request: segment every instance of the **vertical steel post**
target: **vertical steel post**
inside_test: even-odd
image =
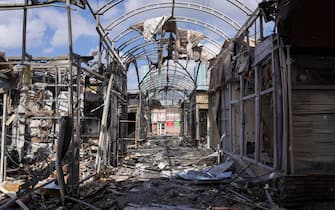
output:
[[[273,79],[273,90],[274,112],[274,128],[275,126],[274,135],[275,142],[274,153],[274,168],[278,169],[281,168],[282,164],[282,155],[283,137],[283,114],[282,95],[281,74],[279,56],[279,50],[278,50],[280,46],[279,41],[277,36],[274,41],[274,45],[272,51],[272,57]]]
[[[294,159],[294,152],[293,133],[293,115],[292,96],[292,65],[291,50],[290,46],[287,46],[286,52],[287,54],[287,68],[288,82],[287,80],[288,86],[288,107],[289,131],[289,149],[290,169],[290,174],[294,174],[295,173],[295,169],[294,164],[295,164]]]
[[[243,98],[244,94],[244,87],[245,87],[243,75],[241,75],[239,76],[240,84],[240,91],[239,95],[240,113],[240,130],[239,134],[240,134],[239,138],[240,144],[240,156],[243,156],[245,153],[246,144],[244,136],[245,132],[245,123],[244,106],[244,102]]]
[[[5,177],[5,150],[6,132],[6,124],[7,106],[7,94],[5,91],[3,94],[3,107],[2,124],[1,142],[1,155],[0,172],[0,182],[3,182]]]
[[[69,46],[68,50],[69,70],[69,101],[68,108],[69,116],[73,119],[74,114],[73,113],[73,83],[72,79],[73,71],[73,51],[72,32],[71,11],[71,4],[70,0],[66,0],[67,23],[68,29],[68,38]],[[79,180],[79,173],[75,173],[77,172],[74,157],[75,159],[74,152],[74,144],[72,144],[72,146],[69,152],[70,152],[70,157],[72,158],[70,164],[69,181],[70,189],[73,193],[76,188],[78,184]],[[73,142],[74,140],[74,131],[72,130],[71,138]]]
[[[80,158],[79,154],[81,138],[80,126],[81,124],[80,122],[81,118],[80,114],[81,108],[81,98],[80,100],[81,92],[81,80],[80,82],[81,76],[80,78],[81,73],[80,62],[81,62],[78,58],[77,62],[77,66],[76,89],[77,102],[76,117],[76,138],[73,139],[73,149],[74,167],[72,173],[73,171],[74,182],[75,188],[74,188],[76,193],[74,194],[79,194],[78,188],[79,180],[79,169],[80,171],[79,164]]]
[[[261,88],[261,75],[262,68],[258,65],[256,65],[255,69],[254,67],[255,83],[255,94],[256,92],[255,101],[255,158],[256,162],[259,162],[260,158],[260,154],[261,130],[261,106],[262,106],[261,101],[261,94],[260,96]]]
[[[26,39],[27,23],[27,8],[28,0],[25,0],[25,2],[23,12],[23,22],[22,39],[22,53],[21,64],[24,64],[25,60],[26,50]]]

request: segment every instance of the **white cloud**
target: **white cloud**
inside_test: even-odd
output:
[[[67,45],[68,41],[67,27],[66,14],[64,10],[62,10],[51,8],[45,8],[41,9],[28,10],[27,35],[27,42],[28,48],[42,48],[44,52],[51,52],[53,48],[62,47]],[[4,50],[20,48],[22,44],[22,11],[0,11],[0,50]],[[88,21],[89,17],[85,18],[77,12],[72,12],[72,21],[73,41],[78,40],[82,36],[96,37],[95,25]]]
[[[51,47],[49,48],[45,48],[43,51],[44,53],[49,54],[53,52],[54,50],[55,49]]]
[[[21,39],[22,33],[20,29],[21,27],[22,29],[22,24],[21,20],[22,18],[22,14],[17,11],[11,11],[9,12],[0,12],[0,50],[3,50],[11,48],[17,48],[21,46]]]

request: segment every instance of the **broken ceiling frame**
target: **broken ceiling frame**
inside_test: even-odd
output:
[[[96,22],[96,30],[98,33],[100,37],[100,45],[104,44],[105,46],[106,53],[110,56],[115,59],[115,60],[118,64],[124,71],[126,71],[125,64],[122,60],[120,56],[116,50],[115,51],[114,42],[109,38],[108,34],[109,36],[108,32],[106,32],[100,22],[100,16],[95,14],[95,13],[91,5],[87,2],[87,5],[93,17],[95,18]]]
[[[101,6],[96,10],[95,14],[99,14],[102,15],[111,9],[119,4],[125,0],[110,0],[105,3],[105,4]],[[233,5],[237,8],[243,12],[247,15],[249,15],[251,14],[253,10],[248,7],[247,5],[242,2],[238,0],[228,0],[226,1]],[[175,2],[172,3],[175,4]]]
[[[135,58],[138,56],[144,56],[148,55],[145,53],[151,50],[153,51],[156,50],[156,54],[158,50],[164,50],[167,48],[160,48],[156,46],[158,44],[155,42],[149,42],[147,43],[145,42],[137,45],[136,45],[131,49],[125,52],[123,56],[122,57],[123,60],[127,61],[132,58],[135,57]],[[215,52],[210,48],[207,46],[203,46],[204,49],[207,50],[211,57],[208,57],[207,60],[211,60],[210,59],[215,57],[216,56],[216,52]],[[152,47],[149,49],[146,49],[146,47],[150,47]],[[142,51],[138,51],[141,50],[142,48]],[[155,46],[153,47],[150,46]]]
[[[162,41],[163,35],[158,42],[159,46],[151,47],[153,45],[157,44],[157,42],[144,43],[140,43],[141,37],[136,36],[119,43],[119,40],[131,33],[130,29],[123,30],[111,40],[118,45],[117,50],[124,51],[122,50],[129,49],[121,54],[124,62],[130,62],[135,59],[144,58],[151,62],[149,58],[154,54],[158,54],[158,63],[162,63],[163,59],[172,59],[170,49],[171,51],[170,41],[168,40],[166,50]],[[107,31],[111,30],[130,18],[144,12],[164,8],[173,8],[172,11],[176,8],[190,9],[208,14],[214,16],[231,27],[235,30],[239,30],[240,26],[236,21],[219,11],[210,7],[194,3],[178,2],[173,1],[172,3],[168,2],[153,3],[135,9],[128,12],[124,15],[114,19],[112,23],[103,28],[103,29]],[[194,18],[184,17],[175,17],[167,18],[157,18],[156,24],[150,26],[149,33],[146,33],[145,30],[135,29],[137,31],[145,35],[144,40],[150,40],[153,35],[157,34],[158,30],[161,30],[163,24],[168,20],[171,22],[185,22],[200,26],[209,31],[213,32],[224,39],[228,39],[229,37],[226,33],[215,26]],[[205,45],[204,47],[200,46],[196,46],[196,51],[191,50],[191,45],[188,43],[186,47],[181,48],[178,41],[178,49],[184,49],[183,53],[197,60],[208,60],[211,58],[215,57],[216,53]],[[95,14],[98,16],[103,14],[121,2],[122,1],[108,1],[106,4],[99,8]],[[227,1],[237,7],[245,13],[249,9],[239,1]],[[205,41],[214,47],[218,45],[213,38],[210,38]],[[163,56],[163,50],[168,52],[168,57]],[[144,26],[146,22],[144,22],[141,28],[146,28]],[[176,50],[176,56],[179,56],[179,52]],[[171,34],[170,36],[169,40],[171,39]],[[212,55],[209,58],[208,55]],[[195,47],[193,44],[192,48]],[[202,49],[207,48],[208,50]]]
[[[131,47],[133,43],[136,43],[142,40],[143,37],[140,35],[136,36],[134,36],[134,37],[121,44],[117,49],[117,50],[122,51],[126,48],[129,47]],[[221,48],[220,43],[215,40],[209,37],[206,37],[202,39],[205,40],[209,43],[213,45],[215,47],[220,50]]]
[[[132,17],[144,12],[153,10],[158,9],[166,8],[170,8],[174,5],[175,8],[190,9],[197,11],[203,12],[216,17],[217,18],[226,23],[237,31],[241,27],[239,23],[233,19],[221,12],[213,8],[198,4],[186,2],[177,2],[173,4],[174,3],[164,2],[158,2],[160,3],[155,3],[146,5],[142,7],[140,7],[130,11],[123,15],[113,20],[113,22],[105,27],[104,29],[107,31],[113,30],[113,28],[114,28],[123,22]]]

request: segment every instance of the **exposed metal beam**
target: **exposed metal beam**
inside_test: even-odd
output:
[[[238,8],[242,11],[247,15],[253,14],[252,13],[253,11],[247,6],[243,3],[238,0],[228,0],[226,1],[232,4]]]
[[[142,52],[136,53],[134,53],[141,49],[144,49],[142,50],[146,51],[145,47],[147,47],[158,43],[154,41],[151,42],[143,42],[139,44],[132,46],[132,48],[125,52],[122,58],[129,58],[131,56],[136,56]],[[218,44],[213,41],[214,40],[205,39],[211,44],[213,44],[220,52],[221,47],[216,45]],[[209,53],[211,53],[211,55],[216,56],[217,52],[216,54],[212,49],[207,46],[204,46],[204,48],[208,50]],[[160,48],[153,47],[155,48],[150,48],[158,50]]]
[[[167,73],[164,71],[160,72],[156,71],[155,72],[151,72],[143,81],[141,85],[142,90],[148,90],[154,88],[158,86],[166,86],[164,87],[174,86],[179,87],[183,89],[192,91],[193,90],[195,85],[194,84],[193,80],[186,74],[179,71],[174,74],[169,74],[170,81],[165,80]],[[165,71],[165,68],[161,69]]]
[[[200,26],[210,31],[211,31],[220,37],[222,37],[225,39],[230,39],[230,37],[227,33],[213,25],[197,19],[180,16],[176,16],[175,19],[170,21],[181,22],[189,23]],[[127,37],[130,33],[135,32],[135,31],[129,28],[127,29],[126,29],[121,32],[114,38],[113,39],[114,42],[118,42],[122,37]]]
[[[155,42],[146,42],[148,43],[143,43],[136,45],[131,49],[124,53],[124,54],[122,58],[126,59],[124,60],[129,60],[127,59],[132,57],[130,56],[135,56],[135,57],[147,50],[149,50],[150,49],[145,49],[145,47],[151,46],[157,43]],[[206,46],[203,47],[212,55],[215,56],[217,55],[213,50]],[[143,49],[143,51],[135,54],[138,50]],[[151,49],[161,49],[158,47],[154,48],[154,47]]]
[[[95,12],[95,14],[99,14],[103,15],[106,12],[111,9],[115,6],[124,1],[125,0],[109,0]],[[230,3],[239,9],[246,14],[249,15],[252,13],[252,9],[250,9],[247,5],[242,2],[238,0],[225,0]]]
[[[184,76],[188,76],[192,81],[194,84],[194,80],[192,76],[187,70],[186,68],[182,66],[178,61],[178,63],[174,62],[172,66],[172,69],[173,67],[175,71],[178,70],[178,73],[182,74]],[[158,70],[152,70],[151,68],[148,72],[142,79],[139,83],[140,84],[142,84],[145,79],[149,74],[153,72],[154,73],[156,73],[154,72]],[[166,69],[166,68],[165,66],[160,69],[162,70]],[[182,71],[179,70],[184,70]],[[185,70],[185,74],[184,72]]]
[[[96,11],[95,12],[96,15],[102,15],[109,10],[123,1],[124,0],[111,0],[109,1],[105,4],[102,6]]]
[[[96,15],[93,9],[89,3],[87,1],[87,5],[89,9],[89,10],[96,21],[96,30],[100,36],[101,40],[101,42],[105,44],[106,45],[105,47],[106,51],[111,57],[115,58],[116,62],[124,69],[122,70],[126,70],[125,66],[116,50],[115,50],[113,42],[109,39],[108,34],[104,29],[100,23],[99,15]]]
[[[135,36],[123,43],[118,47],[116,48],[120,51],[124,50],[125,48],[129,46],[133,43],[141,40],[142,41],[143,40],[143,36],[141,35],[137,35],[139,36]],[[203,39],[206,40],[212,44],[219,49],[221,49],[221,47],[220,43],[213,39],[209,37],[207,37]]]
[[[236,30],[237,30],[241,27],[239,23],[231,18],[220,11],[213,8],[198,4],[187,2],[176,2],[174,5],[177,8],[190,9],[206,13],[214,16],[222,21],[226,23]],[[171,2],[159,2],[157,3],[149,4],[132,10],[115,19],[113,19],[111,24],[110,24],[104,28],[107,32],[111,30],[128,19],[138,14],[153,10],[165,8],[171,8],[173,5]]]
[[[24,64],[25,63],[26,51],[26,45],[27,29],[27,10],[28,0],[25,0],[25,2],[23,10],[23,25],[22,30],[23,28],[22,33],[22,47],[21,51],[22,49],[21,58],[21,64]]]

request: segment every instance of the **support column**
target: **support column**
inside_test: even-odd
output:
[[[23,12],[23,22],[22,39],[22,52],[21,63],[23,64],[25,63],[26,47],[26,37],[27,33],[26,35],[27,27],[27,8],[28,0],[25,0],[25,2]]]
[[[255,158],[256,162],[259,162],[260,158],[260,143],[261,139],[260,135],[261,127],[260,129],[261,119],[261,102],[260,104],[261,98],[260,94],[261,88],[260,84],[261,78],[261,67],[258,65],[257,65],[254,70],[255,80],[255,91],[256,95],[255,100],[255,155],[256,157]]]
[[[71,2],[70,0],[66,0],[67,23],[68,29],[68,49],[69,71],[69,94],[68,98],[69,100],[68,107],[68,111],[69,115],[73,120],[74,118],[73,103],[73,83],[72,79],[73,73],[73,63],[72,65],[73,59],[73,50],[72,35],[72,31],[71,10]],[[78,189],[79,177],[79,169],[76,163],[75,156],[75,148],[74,143],[73,141],[69,152],[71,158],[69,174],[69,183],[70,190],[73,194],[74,197],[78,196],[78,191],[75,190]],[[72,129],[71,139],[74,141],[74,132]]]
[[[139,92],[139,101],[138,108],[136,113],[136,117],[135,134],[135,144],[136,148],[138,147],[138,143],[139,143],[141,137],[141,133],[142,129],[141,128],[142,112],[142,105],[141,107],[142,99],[141,92]]]
[[[111,74],[108,85],[106,93],[104,99],[104,105],[101,123],[101,125],[99,137],[98,150],[96,160],[96,165],[97,173],[99,173],[101,169],[101,161],[103,153],[103,148],[104,143],[107,133],[107,121],[110,105],[110,101],[111,91],[113,84],[113,74]]]
[[[5,164],[5,154],[6,136],[6,127],[7,109],[7,94],[5,91],[3,94],[3,108],[2,121],[2,125],[1,142],[1,155],[0,172],[0,182],[6,181],[5,180],[5,169],[6,171]]]
[[[195,99],[195,122],[196,127],[195,125],[196,131],[196,140],[199,144],[200,140],[200,131],[199,116],[200,118],[199,113],[199,105],[196,101]]]
[[[240,134],[239,138],[240,146],[240,155],[242,156],[244,155],[245,141],[244,142],[245,121],[244,108],[243,97],[244,85],[243,76],[240,75],[239,77],[240,81],[240,96],[239,100],[240,110]]]
[[[118,110],[118,103],[117,96],[116,96],[113,94],[111,98],[111,132],[111,146],[110,144],[111,150],[111,158],[110,162],[112,166],[116,167],[118,164]]]
[[[77,105],[76,112],[76,134],[74,139],[73,140],[73,166],[72,170],[74,193],[75,195],[79,195],[79,187],[80,165],[80,153],[81,133],[80,128],[81,122],[80,124],[81,118],[81,98],[80,100],[81,92],[81,83],[80,79],[81,71],[80,66],[80,62],[78,59],[77,63],[76,90]]]
[[[274,111],[274,128],[275,126],[274,135],[275,144],[274,153],[274,168],[281,168],[282,162],[283,129],[283,124],[282,95],[281,76],[281,72],[279,58],[279,53],[278,46],[279,48],[278,39],[277,37],[274,42],[274,47],[272,52],[272,56],[273,80],[273,87],[274,93],[273,91]]]
[[[188,115],[186,107],[186,105],[184,102],[183,113],[184,111],[183,115],[184,113],[183,121],[184,119],[183,124],[184,129],[183,127],[184,132],[183,135],[186,136],[187,136],[188,132],[188,122],[187,118],[188,120]]]

